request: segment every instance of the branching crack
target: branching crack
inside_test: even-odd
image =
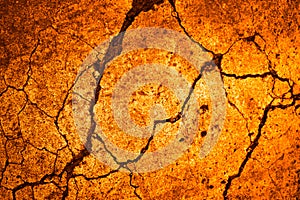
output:
[[[124,35],[127,30],[132,24],[137,16],[142,12],[147,12],[153,9],[155,5],[161,5],[165,0],[151,0],[147,1],[141,0],[133,0],[131,8],[127,13],[118,35],[113,38],[102,61],[98,60],[93,65],[94,69],[101,74],[95,93],[95,102],[90,102],[90,108],[89,110],[92,123],[91,124],[87,140],[85,147],[76,154],[71,149],[66,136],[62,133],[59,122],[60,117],[65,108],[68,103],[69,96],[74,86],[79,78],[82,74],[78,76],[66,93],[61,106],[55,116],[52,116],[39,107],[37,103],[31,101],[25,91],[25,89],[32,77],[32,63],[33,56],[37,51],[41,43],[40,38],[40,33],[50,27],[60,34],[68,34],[61,31],[51,25],[43,29],[38,31],[36,44],[30,53],[26,81],[20,88],[8,85],[4,77],[4,82],[6,86],[4,90],[0,92],[0,97],[10,89],[25,93],[26,102],[17,114],[18,115],[23,111],[28,104],[32,105],[45,115],[54,120],[54,124],[58,132],[66,142],[66,145],[55,152],[52,152],[45,147],[41,148],[36,147],[28,141],[24,141],[21,131],[18,134],[18,138],[21,138],[24,145],[21,151],[21,155],[26,148],[26,145],[30,145],[39,150],[48,152],[56,156],[54,164],[53,171],[43,176],[40,180],[33,182],[22,181],[24,182],[12,189],[7,189],[12,191],[13,199],[16,199],[16,192],[26,187],[31,187],[33,198],[34,196],[33,187],[52,183],[61,190],[63,190],[63,194],[62,199],[67,198],[69,193],[69,182],[73,177],[78,190],[78,187],[75,178],[82,177],[87,181],[105,178],[118,171],[122,168],[127,169],[130,173],[130,185],[134,190],[134,194],[137,198],[142,199],[141,195],[138,194],[137,190],[139,186],[133,184],[133,178],[134,174],[127,165],[139,161],[149,148],[154,136],[155,131],[158,124],[169,123],[174,123],[180,120],[185,113],[184,112],[194,90],[195,86],[202,76],[202,70],[194,81],[188,95],[185,100],[180,112],[175,116],[166,119],[154,121],[153,132],[149,138],[145,146],[140,150],[140,154],[134,159],[123,162],[119,162],[116,157],[107,147],[102,138],[94,133],[96,127],[94,107],[98,100],[101,88],[100,84],[106,64],[122,52],[122,43]],[[224,199],[228,199],[228,193],[234,179],[240,177],[248,161],[251,157],[255,149],[258,145],[262,135],[262,131],[267,121],[269,112],[278,109],[285,109],[294,106],[296,111],[300,108],[300,104],[296,105],[296,101],[300,100],[300,94],[294,94],[293,88],[295,83],[287,78],[280,77],[274,69],[266,51],[255,41],[256,36],[264,39],[257,31],[252,36],[237,39],[228,49],[225,53],[216,53],[206,48],[199,42],[193,39],[184,26],[176,7],[175,0],[168,0],[173,9],[172,16],[175,17],[179,25],[187,36],[202,49],[213,55],[212,62],[206,63],[208,65],[216,65],[220,71],[222,79],[224,77],[237,79],[260,78],[271,77],[280,81],[288,83],[289,87],[289,91],[285,93],[282,97],[273,97],[273,99],[265,108],[260,122],[258,128],[258,133],[253,140],[251,140],[244,159],[240,165],[237,173],[228,177],[223,194]],[[223,56],[229,52],[233,45],[240,40],[254,43],[257,49],[265,55],[268,62],[268,71],[260,74],[248,74],[240,75],[227,73],[222,70],[222,62]],[[112,170],[106,174],[93,177],[88,177],[83,174],[74,174],[74,170],[83,161],[85,157],[90,155],[90,151],[92,148],[92,139],[96,139],[102,143],[105,149],[119,166],[117,169]],[[72,160],[65,165],[60,173],[56,172],[56,164],[59,152],[65,148],[68,148],[72,154]],[[10,164],[20,164],[9,161],[9,157],[6,150],[6,159],[0,177],[0,185],[3,179],[4,173]],[[292,99],[291,103],[283,105],[273,105],[275,98]],[[54,178],[63,179],[66,174],[66,185],[62,186],[51,180]],[[0,121],[1,131],[6,139],[4,143],[5,148],[7,148],[7,142],[16,138],[11,138],[5,135]],[[72,37],[83,42],[93,48],[94,47],[75,34],[71,34]],[[230,104],[245,118],[239,108],[229,101]],[[289,93],[292,97],[289,98],[284,96]],[[21,165],[24,159],[22,154]],[[18,124],[20,126],[19,117]],[[273,85],[272,92],[275,86]],[[77,191],[76,196],[79,196]],[[300,189],[298,187],[298,194]]]
[[[272,105],[274,99],[268,104],[264,111],[263,116],[259,125],[258,129],[258,133],[254,139],[252,140],[250,145],[247,149],[247,153],[245,158],[241,164],[239,168],[238,173],[233,175],[229,177],[224,190],[223,195],[224,199],[228,199],[227,195],[233,180],[241,176],[244,168],[251,156],[253,152],[259,143],[259,140],[262,134],[262,129],[264,126],[268,117],[268,112],[275,109],[285,109],[294,105],[296,111],[300,106],[298,105],[295,106],[295,101],[299,99],[298,94],[293,94],[293,90],[294,82],[293,82],[287,78],[280,77],[277,73],[272,67],[272,65],[267,53],[265,51],[255,40],[256,37],[260,37],[264,42],[266,42],[262,36],[255,30],[255,33],[248,37],[238,39],[230,46],[226,52],[221,54],[217,54],[206,48],[198,42],[194,40],[193,41],[208,52],[213,54],[213,60],[218,67],[220,71],[222,78],[226,77],[238,79],[257,78],[265,78],[271,76],[274,80],[277,79],[288,84],[290,88],[288,92],[282,96],[283,98],[288,99],[293,99],[292,103],[285,105]],[[269,71],[261,74],[246,74],[242,75],[230,74],[223,71],[221,64],[223,56],[228,53],[233,46],[240,40],[243,40],[247,42],[251,42],[255,44],[256,48],[265,55],[268,62],[268,67]],[[188,37],[192,38],[183,25],[179,14],[176,8],[175,1],[173,0],[168,0],[172,7],[174,13],[171,15],[177,19],[179,25]],[[236,108],[240,114],[244,117],[240,110],[231,102],[229,101],[230,105]],[[284,96],[289,93],[293,96],[290,98],[286,98]],[[274,89],[274,83],[273,85],[272,92]]]
[[[261,120],[258,129],[258,133],[247,149],[247,153],[244,159],[239,168],[238,173],[230,176],[229,177],[227,181],[223,195],[224,199],[228,199],[228,192],[232,183],[233,180],[241,176],[242,173],[248,161],[251,157],[252,154],[257,146],[258,146],[260,137],[262,136],[262,130],[266,123],[268,116],[269,111],[272,111],[276,109],[285,109],[290,107],[295,106],[296,101],[298,96],[298,94],[292,96],[293,101],[289,104],[285,105],[272,105],[274,101],[274,99],[267,105],[265,109]]]

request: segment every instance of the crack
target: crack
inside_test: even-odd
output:
[[[268,169],[267,167],[268,175],[271,181],[274,185],[279,193],[281,197],[281,199],[284,199],[284,196],[283,196],[280,188],[277,183],[276,183],[271,175],[270,171],[270,167]],[[275,164],[278,160],[282,160],[284,157],[284,152],[280,157],[275,160],[270,166],[271,166]]]
[[[75,84],[78,79],[71,85],[71,86],[68,90],[66,95],[63,101],[62,105],[58,111],[55,117],[54,122],[56,129],[62,138],[65,140],[66,144],[67,147],[72,154],[73,158],[74,157],[74,153],[69,146],[69,142],[66,136],[66,135],[63,134],[60,129],[58,121],[59,119],[59,117],[61,113],[64,109],[65,106],[67,102],[67,100]]]
[[[57,156],[57,153],[53,152],[49,150],[45,147],[40,148],[35,146],[35,145],[31,143],[28,141],[25,142],[34,148],[40,151],[45,151],[56,156]]]
[[[147,1],[139,0],[133,0],[132,4],[132,8],[127,12],[126,17],[119,32],[119,34],[112,39],[106,52],[102,61],[97,60],[93,65],[96,71],[100,73],[101,77],[99,79],[99,83],[97,86],[95,93],[95,103],[97,103],[99,96],[99,95],[101,88],[100,84],[102,77],[106,64],[114,58],[118,56],[122,51],[122,43],[124,35],[126,31],[131,25],[134,21],[135,19],[142,11],[147,12],[152,9],[153,9],[154,5],[158,5],[163,3],[165,1],[163,0],[151,0]]]
[[[245,158],[241,164],[239,168],[238,173],[233,175],[228,178],[223,195],[224,199],[228,199],[227,195],[233,180],[241,176],[244,168],[251,156],[253,152],[258,145],[259,144],[259,140],[262,134],[261,131],[265,124],[268,117],[268,112],[275,109],[284,109],[288,107],[295,106],[295,101],[299,99],[299,94],[295,95],[293,93],[293,87],[295,83],[287,78],[280,77],[274,69],[273,70],[272,64],[265,50],[260,47],[260,46],[255,40],[256,37],[260,37],[265,43],[266,41],[256,30],[252,36],[237,39],[228,49],[225,53],[221,53],[217,54],[210,50],[206,48],[201,44],[193,39],[182,24],[182,21],[176,8],[175,0],[168,0],[171,5],[173,9],[174,15],[172,14],[173,17],[175,17],[179,25],[187,36],[193,40],[197,44],[202,48],[208,52],[213,54],[213,60],[218,67],[220,71],[222,79],[226,77],[238,79],[257,78],[264,78],[270,75],[274,80],[277,79],[283,82],[287,82],[290,88],[286,94],[282,94],[284,98],[287,93],[291,93],[292,98],[285,98],[288,99],[293,99],[292,103],[285,105],[280,104],[278,105],[272,105],[274,99],[268,104],[264,111],[263,116],[259,125],[258,129],[258,133],[255,138],[251,141],[251,135],[254,134],[249,133],[251,143],[247,149],[247,153]],[[268,62],[268,67],[269,71],[261,74],[247,74],[241,75],[231,74],[224,72],[221,66],[221,62],[224,55],[228,53],[235,43],[242,40],[249,42],[253,42],[257,49],[265,55]],[[236,108],[243,118],[245,119],[243,114],[240,111],[233,103],[229,101],[229,104]],[[296,105],[294,110],[297,110],[300,106],[300,105]],[[273,85],[272,92],[274,89],[274,83]],[[254,20],[252,18],[252,23]],[[227,96],[227,91],[225,95]]]
[[[180,120],[184,114],[185,108],[194,90],[195,85],[201,78],[202,73],[195,79],[188,95],[185,100],[180,112],[176,116],[161,120],[154,121],[153,133],[149,138],[147,144],[141,149],[140,154],[135,159],[124,162],[118,162],[116,157],[108,150],[104,142],[100,136],[94,134],[96,123],[94,120],[93,103],[97,103],[101,89],[100,82],[102,77],[101,76],[95,92],[95,102],[91,102],[90,111],[92,122],[89,132],[89,136],[85,148],[75,155],[71,150],[66,136],[61,131],[59,119],[65,107],[69,103],[68,99],[73,87],[78,79],[76,79],[74,83],[68,90],[64,98],[61,106],[55,116],[51,116],[43,110],[35,103],[29,100],[27,93],[24,90],[31,78],[32,70],[32,58],[40,44],[39,34],[43,29],[38,32],[37,42],[30,54],[29,65],[27,72],[27,78],[25,83],[21,89],[6,84],[5,90],[0,93],[0,97],[11,88],[18,91],[24,91],[26,98],[26,102],[18,113],[18,115],[25,109],[26,105],[31,104],[44,114],[54,120],[54,124],[59,134],[63,137],[66,142],[66,146],[58,149],[56,153],[52,152],[45,148],[37,148],[27,141],[23,146],[30,145],[39,150],[43,150],[56,155],[52,173],[44,175],[39,181],[33,182],[25,182],[12,189],[13,195],[13,199],[16,199],[16,192],[21,189],[28,186],[32,188],[32,194],[34,198],[34,187],[40,185],[51,183],[55,184],[57,188],[64,189],[62,200],[68,197],[69,189],[69,181],[73,177],[77,188],[76,199],[78,196],[78,187],[75,177],[82,177],[86,180],[93,180],[105,178],[114,173],[119,172],[119,168],[124,168],[130,171],[130,186],[134,188],[134,193],[138,199],[142,199],[140,195],[136,191],[139,186],[133,184],[133,173],[126,165],[132,162],[137,162],[146,153],[149,148],[150,144],[154,137],[154,133],[157,125],[161,123],[174,123]],[[255,41],[255,36],[260,36],[256,31],[254,35],[245,38],[241,38],[235,42],[243,40],[254,43],[259,50],[265,53],[269,62],[269,71],[261,74],[247,74],[243,75],[229,74],[223,71],[221,67],[221,62],[224,55],[229,52],[234,43],[230,46],[226,52],[222,54],[217,54],[207,49],[201,44],[193,39],[182,24],[179,14],[176,9],[175,0],[168,0],[174,11],[171,15],[176,18],[180,26],[184,32],[190,39],[208,52],[213,54],[213,60],[220,70],[222,77],[226,77],[238,79],[257,78],[264,78],[269,76],[289,84],[290,88],[288,92],[292,94],[292,98],[285,98],[294,100],[291,104],[283,105],[273,105],[274,98],[266,107],[258,129],[258,134],[247,149],[246,157],[239,167],[238,173],[229,177],[223,195],[227,200],[227,194],[233,180],[241,176],[244,168],[258,144],[262,133],[261,132],[268,118],[268,112],[277,109],[284,109],[291,106],[295,106],[295,110],[299,109],[300,105],[295,105],[295,100],[300,100],[300,94],[293,95],[293,87],[294,83],[291,83],[289,79],[280,77],[271,67],[271,63],[266,53]],[[83,174],[74,174],[74,170],[83,160],[86,156],[90,155],[91,141],[92,136],[103,143],[105,149],[114,159],[120,166],[116,169],[111,171],[106,174],[94,177],[88,177]],[[156,5],[162,4],[165,0],[151,0],[147,1],[139,0],[133,0],[132,7],[127,13],[119,33],[111,42],[103,60],[100,63],[99,59],[93,66],[102,76],[106,64],[121,52],[121,45],[125,31],[131,26],[137,16],[142,12],[146,12],[152,9]],[[70,162],[66,163],[61,173],[55,175],[55,168],[58,157],[58,152],[66,147],[72,152],[72,158]],[[57,177],[62,179],[66,172],[66,185],[62,187],[51,181],[52,178]],[[3,174],[10,163],[9,158],[6,151],[6,158],[5,165],[0,178],[0,183],[2,182]],[[83,42],[94,49],[94,47],[74,34],[69,34],[74,38]],[[242,116],[245,120],[243,113],[229,100],[229,104],[235,108]],[[63,33],[51,25],[50,28],[54,29],[57,33]],[[5,136],[7,140],[5,142],[5,148],[9,138]],[[24,141],[21,133],[21,138]],[[27,148],[24,147],[23,151]],[[253,13],[252,5],[251,9]]]
[[[24,181],[24,183],[19,185],[12,189],[13,199],[14,200],[16,200],[16,192],[24,188],[29,186],[32,187],[36,186],[43,185],[51,183],[55,185],[59,188],[63,188],[63,187],[58,185],[51,181],[52,178],[58,175],[55,174],[53,173],[50,174],[47,174],[42,177],[39,181],[34,182],[30,182]]]
[[[180,112],[174,117],[162,120],[156,120],[154,123],[153,132],[148,140],[146,145],[142,148],[139,155],[135,159],[131,159],[124,162],[119,162],[112,152],[109,151],[104,141],[99,135],[95,135],[94,132],[96,126],[96,122],[94,120],[94,103],[98,103],[99,95],[101,88],[100,84],[98,83],[95,92],[95,102],[91,103],[89,111],[91,116],[91,120],[92,122],[88,133],[87,140],[85,146],[88,150],[92,148],[91,140],[92,138],[96,139],[102,143],[105,149],[119,166],[126,169],[130,171],[132,177],[132,172],[127,166],[127,164],[137,162],[139,161],[149,148],[150,144],[154,137],[154,134],[157,124],[166,122],[173,123],[181,119],[184,110],[189,100],[197,82],[201,79],[202,71],[201,71],[198,77],[194,81],[191,88],[189,93],[182,107]],[[160,4],[164,1],[158,0],[154,1],[147,2],[139,1],[133,1],[131,8],[126,15],[126,18],[122,26],[119,34],[112,39],[110,43],[107,51],[102,61],[98,60],[93,64],[94,69],[102,75],[98,81],[101,82],[102,77],[106,64],[121,53],[122,49],[121,45],[126,29],[131,25],[135,18],[142,11],[146,12],[150,10],[155,4]],[[83,155],[78,155],[78,159],[81,163],[82,157],[88,154],[87,150],[83,150]],[[214,57],[220,60],[218,55],[214,53]],[[215,64],[210,62],[205,64],[208,66]],[[70,172],[74,170],[71,167],[68,174],[72,174]],[[201,48],[203,48],[201,44],[197,43]],[[201,69],[205,71],[205,68]],[[188,37],[193,40],[190,36]],[[177,19],[180,21],[180,18]],[[75,164],[79,162],[75,162]]]
[[[113,38],[109,45],[108,49],[102,61],[97,60],[93,65],[95,70],[102,76],[99,78],[99,82],[95,91],[95,104],[98,100],[101,88],[100,84],[106,64],[121,53],[122,49],[121,45],[123,40],[124,34],[127,29],[132,23],[137,15],[142,11],[146,12],[150,10],[156,4],[160,4],[164,2],[160,0],[154,1],[145,1],[147,2],[139,1],[133,1],[131,8],[126,15],[126,18],[121,28],[120,32],[117,36]],[[150,144],[154,137],[155,127],[156,129],[157,124],[167,122],[174,123],[182,118],[183,111],[187,103],[188,102],[196,84],[200,79],[202,75],[201,71],[199,75],[195,80],[190,90],[189,94],[184,103],[181,109],[181,112],[178,113],[177,116],[167,119],[163,120],[158,120],[154,121],[153,133],[148,140],[146,145],[142,148],[139,155],[134,159],[123,162],[119,162],[115,156],[108,150],[106,145],[102,139],[99,135],[93,135],[95,129],[96,123],[94,120],[94,115],[93,110],[94,106],[92,102],[89,112],[90,111],[92,122],[88,135],[87,142],[85,145],[87,149],[91,149],[92,144],[91,143],[91,138],[93,137],[102,143],[105,149],[119,166],[120,168],[124,168],[130,171],[130,184],[134,189],[134,193],[137,197],[137,198],[141,199],[141,197],[137,194],[136,189],[139,187],[132,184],[132,177],[133,173],[132,172],[127,165],[127,164],[139,161],[149,148]]]
[[[179,25],[186,35],[196,44],[201,48],[208,52],[213,54],[214,56],[216,55],[218,54],[216,54],[212,51],[204,47],[202,44],[195,40],[193,38],[187,31],[185,27],[182,25],[182,21],[178,12],[176,8],[175,1],[176,0],[168,0],[168,1],[173,9],[173,11],[172,15],[177,21]]]
[[[290,107],[295,106],[295,104],[299,94],[295,94],[297,95],[292,94],[292,98],[290,99],[293,99],[292,103],[285,105],[272,105],[274,100],[274,99],[267,105],[265,109],[261,120],[258,129],[258,133],[247,149],[247,153],[245,157],[238,170],[238,173],[235,174],[230,176],[229,177],[225,186],[225,191],[224,189],[223,196],[224,200],[228,199],[228,192],[229,190],[233,180],[241,176],[242,173],[249,159],[250,159],[252,154],[257,146],[258,146],[260,137],[262,136],[262,130],[266,123],[268,116],[269,111],[272,111],[276,109],[285,109]]]
[[[99,82],[95,91],[95,102],[91,102],[89,111],[92,121],[88,134],[87,141],[85,145],[86,148],[82,149],[76,156],[71,150],[73,157],[71,161],[66,164],[62,172],[58,176],[61,178],[66,171],[67,175],[67,184],[63,193],[62,199],[65,199],[68,195],[68,184],[70,179],[78,176],[82,176],[88,180],[103,178],[108,176],[113,173],[117,172],[122,165],[117,169],[112,171],[107,174],[101,176],[90,178],[83,175],[75,175],[73,174],[75,167],[79,165],[83,161],[84,157],[90,155],[89,149],[91,149],[91,139],[93,136],[95,130],[96,124],[94,120],[94,114],[93,109],[98,100],[101,88],[100,84],[104,69],[105,69],[105,65],[115,57],[119,55],[121,51],[121,46],[123,38],[125,32],[133,22],[135,18],[143,11],[146,12],[153,8],[154,5],[163,3],[163,0],[151,0],[151,1],[133,0],[132,7],[127,13],[119,34],[113,38],[109,45],[108,49],[102,61],[97,60],[91,67],[94,67],[96,71],[100,73],[101,75]],[[64,108],[71,90],[76,83],[79,78],[84,72],[82,72],[77,78],[74,83],[69,89],[63,101],[63,103],[56,116],[54,122],[56,128],[60,134],[66,141],[68,147],[68,142],[66,138],[60,131],[59,122],[58,124],[59,117]],[[117,161],[113,155],[107,148],[103,140],[96,134],[96,139],[103,143],[106,151]],[[59,31],[54,26],[49,26],[57,32]],[[73,36],[82,41],[79,37],[76,37],[76,35],[71,35]],[[84,41],[83,42],[92,47],[91,45]],[[135,193],[136,196],[139,197],[136,192]]]
[[[137,197],[138,199],[142,199],[142,197],[138,194],[136,190],[138,190],[136,189],[140,187],[135,185],[132,183],[133,175],[133,173],[130,173],[129,177],[130,175],[130,186],[134,188],[134,193]]]
[[[6,154],[6,159],[5,164],[2,170],[1,171],[0,184],[3,185],[1,184],[4,176],[4,174],[9,164],[10,164],[8,160],[7,151]]]
[[[6,93],[9,88],[10,87],[6,85],[5,78],[4,80],[6,87],[0,94],[0,98],[4,93]]]
[[[241,79],[254,78],[264,78],[268,76],[272,76],[272,72],[267,72],[260,74],[249,74],[239,75],[233,74],[229,74],[225,72],[221,71],[221,75],[224,76],[237,79]]]
[[[127,12],[125,20],[121,28],[120,32],[125,32],[131,25],[137,16],[143,11],[143,12],[147,12],[151,10],[153,10],[155,5],[159,5],[163,3],[165,1],[163,0],[150,0],[146,1],[142,0],[133,0],[132,4],[132,8]]]
[[[88,181],[93,180],[95,180],[105,178],[114,173],[119,172],[120,167],[114,170],[111,170],[111,171],[103,175],[101,175],[94,177],[88,177],[83,174],[74,174],[73,173],[72,178],[80,177],[84,177],[83,178]]]
[[[74,168],[80,164],[84,158],[85,157],[89,155],[90,154],[88,150],[84,148],[84,149],[81,150],[78,154],[74,156],[70,162],[68,162],[62,171],[62,172],[57,176],[62,177],[62,176],[66,171],[67,175],[67,180],[69,180],[73,175]]]
[[[37,40],[36,45],[35,45],[33,50],[31,51],[29,59],[29,63],[27,73],[27,78],[24,85],[23,84],[22,88],[24,92],[24,88],[27,86],[31,76],[32,70],[32,58],[33,56],[36,52],[40,44],[40,33],[45,30],[46,30],[46,28],[44,29],[39,30],[37,36]]]
[[[122,49],[121,45],[122,43],[125,31],[129,28],[135,19],[142,11],[146,12],[152,9],[154,5],[158,5],[164,2],[162,1],[164,0],[152,0],[148,1],[138,0],[134,0],[132,3],[132,8],[127,12],[126,17],[120,30],[119,34],[112,39],[102,61],[97,60],[93,65],[94,69],[102,76],[99,78],[99,82],[95,91],[95,104],[97,103],[99,96],[99,95],[101,88],[100,84],[106,64],[121,53]],[[91,103],[90,110],[91,118],[92,120],[92,124],[89,133],[89,137],[87,141],[91,142],[91,133],[93,133],[95,129],[95,125],[93,109],[94,105],[92,104]],[[88,148],[91,148],[91,144],[87,144]]]
[[[263,116],[260,122],[258,129],[258,133],[255,138],[251,141],[250,145],[247,149],[247,153],[244,159],[239,168],[238,173],[230,176],[229,177],[226,184],[225,189],[223,193],[223,197],[224,199],[228,199],[227,195],[233,180],[241,176],[241,172],[242,173],[244,168],[248,161],[250,159],[253,152],[258,145],[259,144],[259,140],[262,134],[262,129],[264,126],[267,120],[268,116],[268,112],[273,110],[276,109],[285,109],[287,108],[295,105],[295,101],[297,100],[298,96],[293,94],[293,90],[294,82],[290,80],[287,78],[280,77],[274,69],[273,70],[272,64],[269,58],[267,53],[255,42],[255,37],[258,37],[257,36],[261,38],[265,41],[263,37],[257,32],[255,32],[255,34],[246,38],[242,38],[242,41],[243,40],[254,43],[257,49],[265,55],[268,62],[268,67],[269,71],[262,74],[247,74],[239,76],[234,74],[228,74],[222,71],[221,72],[222,76],[224,76],[231,77],[236,79],[259,78],[264,78],[268,76],[271,76],[274,80],[274,82],[276,78],[282,82],[287,82],[290,88],[288,92],[285,93],[291,93],[291,98],[285,98],[288,99],[293,99],[292,103],[284,105],[281,104],[277,105],[272,105],[275,98],[267,105],[264,111]],[[273,84],[272,92],[274,89],[274,85],[276,84]],[[284,98],[285,94],[283,94]]]
[[[139,161],[149,148],[150,146],[151,141],[155,138],[154,137],[155,130],[158,124],[171,123],[173,124],[174,123],[181,119],[181,118],[184,114],[184,110],[194,90],[195,86],[202,76],[202,71],[201,71],[197,78],[194,81],[190,89],[189,93],[184,102],[181,108],[181,110],[175,117],[171,117],[166,119],[160,120],[156,120],[154,121],[153,130],[151,135],[148,140],[146,145],[142,148],[139,155],[134,159],[130,159],[124,162],[118,162],[116,157],[112,155],[116,163],[120,165],[122,167],[128,169],[131,173],[131,171],[127,166],[127,164],[131,163],[135,163]],[[208,62],[204,68],[202,69],[205,70],[206,68],[210,68],[213,63]],[[98,137],[99,140],[100,138],[99,136],[95,136]]]
[[[26,86],[27,86],[29,81],[31,77],[32,68],[31,66],[32,62],[32,58],[33,56],[36,52],[40,44],[40,33],[46,29],[41,29],[40,31],[39,29],[37,36],[37,40],[36,44],[35,44],[33,49],[30,53],[29,58],[28,69],[26,73],[27,75],[26,81],[25,82],[21,88],[17,88],[13,86],[7,84],[5,77],[6,76],[3,76],[3,80],[6,86],[5,90],[0,93],[0,97],[10,88],[14,89],[18,91],[22,91],[25,92],[24,90]],[[21,56],[20,54],[19,56]],[[10,57],[9,58],[10,60]]]
[[[178,22],[179,25],[187,36],[196,44],[203,49],[209,53],[213,54],[213,60],[218,67],[220,71],[222,78],[224,77],[222,76],[231,77],[237,79],[258,78],[258,77],[263,78],[268,77],[266,76],[271,76],[278,79],[282,81],[289,82],[289,79],[279,77],[275,70],[271,67],[271,62],[267,54],[264,49],[262,49],[258,43],[255,40],[256,37],[260,37],[264,42],[266,42],[265,40],[259,32],[255,31],[253,35],[247,37],[243,37],[239,38],[231,44],[229,48],[223,53],[216,53],[210,50],[205,47],[199,42],[192,38],[192,37],[187,31],[185,27],[183,26],[182,21],[178,12],[176,8],[175,1],[176,0],[168,0],[173,9],[173,12],[176,14],[171,16],[175,17]],[[257,49],[265,55],[268,61],[268,65],[269,71],[261,74],[249,74],[241,75],[231,74],[224,72],[221,66],[221,63],[224,55],[226,55],[237,42],[241,41],[242,40],[254,43]]]
[[[55,31],[56,33],[60,34],[64,34],[68,35],[72,38],[82,42],[88,46],[92,49],[95,49],[95,46],[94,46],[88,42],[84,40],[81,36],[79,36],[74,33],[69,33],[59,29],[59,28],[53,26],[53,25],[52,23],[49,27]]]
[[[76,198],[75,199],[77,200],[78,199],[79,191],[79,187],[77,183],[77,180],[75,178],[74,181],[77,191],[76,189]]]
[[[238,112],[242,117],[245,121],[246,123],[246,128],[248,132],[248,135],[250,139],[250,143],[252,140],[251,136],[255,133],[251,132],[250,131],[248,122],[246,118],[239,108],[231,101],[230,100],[227,96],[227,91],[226,93],[227,100],[229,104],[230,105],[235,109],[238,111]]]

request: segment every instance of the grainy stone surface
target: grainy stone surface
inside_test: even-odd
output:
[[[82,1],[21,1],[2,1],[0,8],[0,161],[0,199],[300,199],[300,49],[300,1],[242,1],[184,0]],[[151,49],[137,50],[114,59],[105,71],[101,80],[98,101],[94,110],[97,115],[97,121],[109,139],[119,147],[134,152],[154,152],[162,148],[175,138],[181,122],[181,105],[175,94],[166,87],[155,84],[151,84],[140,87],[131,96],[129,106],[130,117],[139,126],[149,126],[153,104],[162,104],[165,108],[165,116],[170,121],[152,138],[136,138],[123,132],[114,121],[113,109],[110,105],[114,86],[126,72],[141,64],[150,63],[160,63],[180,72],[187,81],[195,86],[192,92],[199,96],[199,124],[192,144],[176,161],[154,172],[134,173],[118,162],[115,169],[106,165],[89,152],[77,132],[72,111],[72,94],[78,71],[84,60],[97,45],[121,32],[146,27],[159,27],[174,30],[193,38],[194,42],[206,49],[214,60],[222,77],[227,98],[225,123],[216,145],[204,160],[199,158],[200,148],[206,138],[212,112],[212,107],[207,86],[197,71],[189,62],[178,55],[163,50]]]

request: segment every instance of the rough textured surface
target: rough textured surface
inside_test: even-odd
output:
[[[174,0],[92,1],[21,1],[1,1],[0,12],[1,25],[0,47],[0,199],[300,199],[300,53],[300,6],[299,1],[224,1]],[[165,51],[149,49],[130,53],[115,60],[105,72],[100,84],[102,88],[99,92],[100,102],[97,106],[98,119],[109,138],[122,148],[139,152],[147,145],[147,151],[154,151],[162,147],[172,139],[180,121],[167,124],[161,132],[151,140],[132,138],[116,128],[109,105],[113,86],[124,73],[133,67],[146,62],[153,61],[170,66],[182,73],[190,83],[196,83],[194,92],[203,97],[198,100],[201,107],[198,130],[193,143],[186,153],[175,162],[158,171],[140,174],[121,172],[117,169],[112,169],[96,159],[85,148],[76,131],[72,114],[72,91],[77,72],[84,59],[94,47],[110,37],[122,31],[149,26],[173,29],[191,37],[212,55],[221,73],[227,96],[227,110],[225,123],[218,143],[205,160],[198,157],[199,149],[205,137],[211,114],[211,107],[206,87],[202,79],[197,80],[198,74],[184,59]],[[168,118],[175,116],[181,110],[177,100],[169,89],[156,85],[149,85],[141,88],[131,95],[130,113],[133,120],[141,126],[149,123],[149,108],[155,103],[163,103],[166,108]]]

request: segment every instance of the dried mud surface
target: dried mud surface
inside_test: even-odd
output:
[[[157,0],[109,1],[105,0],[95,1],[21,1],[2,1],[0,8],[1,29],[0,42],[0,199],[300,199],[300,30],[299,1],[239,1]],[[165,51],[149,49],[130,53],[114,61],[104,74],[101,84],[102,90],[98,91],[100,103],[97,107],[100,123],[110,139],[120,147],[133,151],[154,151],[162,147],[172,139],[181,119],[173,123],[167,123],[162,133],[151,139],[138,139],[130,137],[115,127],[111,109],[109,105],[113,86],[124,73],[131,68],[151,60],[173,67],[184,75],[188,81],[195,84],[194,92],[203,95],[198,101],[201,106],[200,123],[195,139],[190,148],[175,162],[157,171],[145,173],[128,173],[111,168],[95,158],[85,147],[76,131],[72,111],[72,91],[78,70],[83,61],[97,45],[120,32],[143,27],[160,27],[174,30],[192,37],[194,41],[205,48],[212,56],[220,71],[227,97],[225,124],[217,144],[204,160],[198,157],[200,147],[208,129],[211,105],[202,79],[198,80],[198,74],[184,59]],[[181,110],[174,95],[166,88],[155,85],[148,85],[133,93],[129,107],[131,117],[138,125],[146,125],[149,121],[149,109],[154,103],[163,102],[170,120]]]

